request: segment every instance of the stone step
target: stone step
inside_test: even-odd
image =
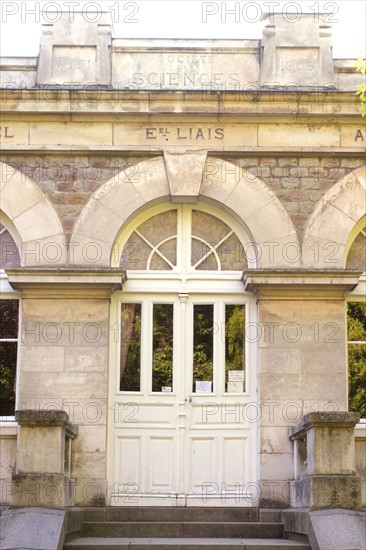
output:
[[[211,538],[282,538],[284,535],[284,528],[282,523],[236,522],[202,522],[198,523],[178,521],[158,522],[136,522],[84,522],[82,528],[82,536],[87,537],[159,537],[182,538],[180,537]]]
[[[111,508],[89,509],[84,509],[83,513],[84,521],[94,522],[113,521],[125,521],[129,522],[138,521],[150,522],[162,521],[166,522],[173,521],[196,522],[254,522],[258,521],[271,522],[281,522],[281,511],[273,509],[245,508],[219,508],[197,507],[109,507]]]
[[[118,548],[118,550],[144,550],[152,548],[167,550],[172,550],[178,548],[181,550],[230,550],[239,546],[243,550],[312,550],[308,544],[300,542],[288,540],[249,538],[224,539],[196,538],[125,538],[83,538],[79,537],[69,542],[64,545],[64,550],[113,550]]]

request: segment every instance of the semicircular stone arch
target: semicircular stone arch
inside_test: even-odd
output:
[[[340,180],[327,191],[318,203],[309,220],[306,227],[303,242],[302,251],[304,267],[319,269],[340,269],[346,267],[347,256],[351,245],[359,230],[355,234],[355,229],[362,225],[362,219],[366,213],[366,165],[352,172]]]
[[[188,202],[200,201],[213,204],[217,207],[225,210],[245,227],[247,235],[252,239],[251,245],[256,247],[258,259],[256,263],[257,267],[297,267],[300,262],[300,247],[294,226],[287,212],[275,195],[265,184],[251,174],[247,174],[238,167],[222,159],[210,157],[202,166],[200,183],[195,191],[189,190]],[[111,265],[113,248],[121,232],[136,214],[146,208],[162,202],[185,202],[185,197],[180,193],[175,196],[170,167],[167,176],[167,167],[163,157],[157,157],[142,161],[137,165],[138,169],[133,176],[124,171],[120,172],[117,178],[113,178],[100,187],[93,195],[82,211],[76,223],[71,242],[70,264],[82,265],[91,262],[95,265],[107,267]],[[187,180],[189,177],[189,154],[186,159]],[[195,179],[197,179],[197,166],[195,166]],[[183,178],[179,173],[178,178]]]
[[[0,176],[1,210],[5,216],[5,226],[7,218],[14,227],[18,237],[17,244],[20,248],[21,264],[25,266],[52,267],[65,264],[67,257],[63,228],[55,209],[46,195],[32,179],[5,163],[0,163]]]

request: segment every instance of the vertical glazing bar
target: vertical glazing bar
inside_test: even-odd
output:
[[[188,294],[182,292],[179,296],[180,303],[179,330],[177,331],[179,334],[179,366],[177,378],[178,415],[178,436],[179,440],[177,462],[177,467],[179,474],[179,491],[180,495],[185,495],[187,491],[186,487],[188,478],[187,461],[188,452],[185,444],[186,438],[186,430],[187,400],[185,382],[187,348],[186,344],[187,334],[187,306]]]

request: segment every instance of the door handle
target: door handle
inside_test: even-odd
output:
[[[185,398],[186,403],[187,402],[190,402],[191,403],[192,401],[192,397],[188,397],[190,398]]]

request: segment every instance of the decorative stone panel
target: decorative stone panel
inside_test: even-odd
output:
[[[98,16],[94,23],[91,19],[91,13],[88,18],[84,13],[70,13],[64,12],[55,23],[50,23],[44,26],[37,72],[37,85],[54,84],[67,86],[90,85],[110,85],[111,81],[111,27],[106,14],[92,14]]]
[[[284,13],[271,15],[271,22],[264,28],[262,43],[262,55],[261,86],[287,86],[291,88],[308,87],[312,88],[321,86],[334,87],[334,74],[332,53],[330,37],[330,25],[324,22],[321,13],[317,21],[314,14],[288,14]],[[291,25],[291,17],[294,18]]]

